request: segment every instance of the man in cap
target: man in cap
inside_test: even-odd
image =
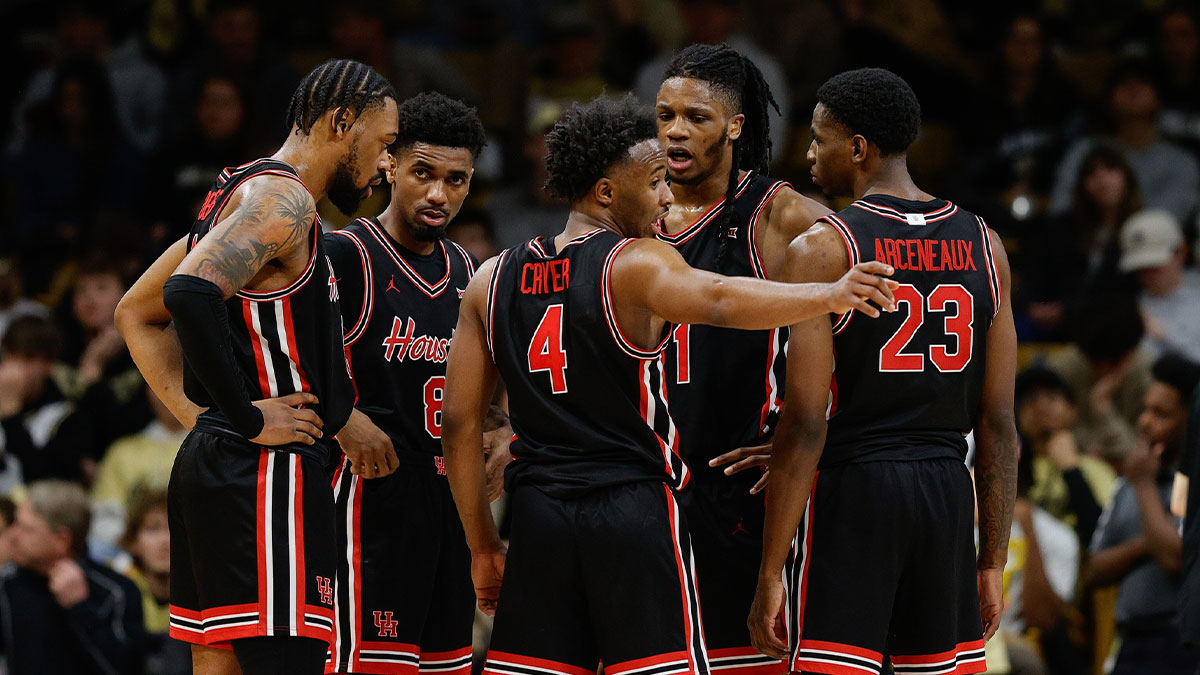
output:
[[[1127,220],[1120,234],[1121,256],[1119,264],[1122,273],[1132,273],[1139,287],[1139,306],[1146,320],[1148,345],[1157,353],[1174,352],[1200,363],[1200,342],[1194,338],[1200,335],[1200,272],[1185,266],[1187,252],[1181,226],[1168,211],[1147,209],[1136,213]]]

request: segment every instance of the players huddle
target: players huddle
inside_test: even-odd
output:
[[[653,113],[625,97],[573,106],[547,135],[547,190],[571,204],[561,234],[534,239],[482,262],[443,236],[467,195],[485,132],[473,109],[433,92],[400,102],[388,82],[361,62],[331,60],[308,74],[291,100],[288,138],[275,154],[220,173],[189,232],[146,271],[118,306],[118,325],[149,385],[191,431],[177,457],[168,494],[172,546],[171,636],[191,643],[195,673],[207,674],[470,673],[474,606],[496,616],[484,672],[505,675],[671,674],[734,671],[748,675],[783,673],[977,673],[1002,608],[1001,583],[1015,489],[1016,437],[1012,414],[1015,347],[1005,250],[981,219],[914,186],[904,156],[919,131],[920,107],[904,80],[882,69],[862,69],[835,76],[818,90],[809,155],[815,181],[828,195],[856,200],[838,214],[767,176],[770,91],[754,64],[729,47],[696,45],[681,51],[668,67]],[[392,200],[382,213],[323,235],[314,204],[325,196],[346,214],[386,180]],[[490,466],[502,461],[512,523],[506,546],[492,518]],[[971,430],[976,441],[974,485],[964,462]],[[511,421],[490,404],[506,395]],[[972,536],[977,490],[979,545]]]

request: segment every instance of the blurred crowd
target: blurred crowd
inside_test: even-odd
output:
[[[628,90],[652,104],[669,54],[685,44],[726,42],[757,62],[781,107],[772,127],[773,174],[812,194],[805,155],[816,86],[847,67],[884,66],[907,78],[923,104],[923,131],[909,158],[918,185],[982,215],[1004,238],[1014,269],[1013,301],[1022,345],[1016,409],[1022,438],[1021,488],[1010,553],[1007,611],[999,640],[989,648],[990,673],[1106,673],[1118,651],[1143,654],[1134,672],[1169,672],[1181,651],[1177,601],[1184,576],[1179,520],[1167,510],[1172,477],[1181,464],[1200,360],[1200,275],[1195,262],[1200,196],[1200,22],[1195,4],[1114,0],[970,3],[925,0],[336,0],[329,2],[142,0],[42,3],[12,0],[0,4],[0,90],[0,394],[0,649],[9,672],[188,672],[187,649],[166,639],[169,563],[164,488],[184,430],[145,386],[112,322],[115,305],[135,276],[188,227],[219,169],[270,153],[282,142],[284,109],[303,73],[330,56],[360,59],[389,78],[403,98],[433,88],[477,106],[489,135],[468,200],[449,233],[481,259],[534,236],[558,232],[567,207],[546,197],[543,135],[570,102]],[[364,202],[359,215],[376,215],[388,200],[381,193]],[[323,203],[324,227],[339,228],[349,220]]]

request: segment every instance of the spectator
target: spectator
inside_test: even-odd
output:
[[[486,210],[466,208],[460,211],[447,228],[446,236],[466,249],[480,261],[485,261],[499,253],[499,249],[496,241],[492,216]]]
[[[1072,83],[1059,71],[1055,59],[1049,52],[1042,22],[1035,14],[1019,13],[1009,20],[999,47],[998,62],[993,66],[988,88],[978,120],[978,139],[986,144],[976,150],[983,165],[978,180],[999,194],[1026,193],[1047,194],[1051,186],[1055,162],[1065,147],[1067,135],[1076,124],[1081,97]]]
[[[142,44],[135,34],[114,46],[106,3],[72,0],[57,5],[56,46],[53,53],[56,58],[65,61],[76,59],[94,60],[102,64],[109,86],[114,93],[114,113],[122,133],[138,150],[147,151],[158,140],[168,81],[161,69],[147,58]],[[30,122],[28,118],[39,105],[51,97],[56,77],[56,67],[51,65],[33,74],[15,111],[14,149],[19,149],[26,140]]]
[[[48,308],[25,297],[23,291],[23,282],[19,262],[14,258],[0,258],[0,337],[2,337],[11,321],[16,318],[27,315],[42,316],[49,316]]]
[[[775,160],[786,150],[791,111],[791,97],[784,71],[773,58],[744,34],[738,31],[742,16],[739,0],[678,0],[679,12],[686,33],[681,46],[692,44],[726,44],[751,60],[760,70],[779,106],[780,115],[771,110],[770,137]],[[668,51],[647,62],[639,71],[633,91],[639,100],[654,106],[667,65],[674,54]]]
[[[29,141],[13,159],[15,193],[14,244],[20,253],[28,289],[35,294],[45,291],[58,267],[79,248],[103,213],[131,213],[141,192],[142,155],[127,142],[116,119],[113,93],[103,68],[96,61],[74,60],[63,63],[57,70],[51,94],[32,115]]]
[[[1200,386],[1192,395],[1192,403],[1188,418],[1183,452],[1172,495],[1172,514],[1185,519],[1182,533],[1182,566],[1179,603],[1180,613],[1180,630],[1183,643],[1194,650],[1200,651],[1200,516],[1200,439]]]
[[[1138,177],[1139,187],[1147,207],[1165,209],[1181,221],[1191,214],[1197,203],[1197,187],[1200,183],[1200,169],[1195,158],[1186,151],[1162,138],[1158,126],[1161,101],[1157,85],[1145,65],[1138,62],[1127,62],[1116,68],[1111,78],[1105,99],[1110,120],[1112,140],[1122,152]],[[1068,150],[1058,168],[1051,203],[1051,212],[1062,213],[1068,211],[1074,178],[1085,155],[1101,138],[1086,138],[1078,141]]]
[[[19,507],[14,525],[13,556],[17,565],[0,580],[0,639],[10,675],[53,673],[60,675],[139,672],[143,664],[145,640],[141,600],[136,586],[123,576],[90,560],[86,555],[86,538],[91,512],[86,493],[78,485],[57,481],[41,481],[30,486],[26,500]]]
[[[1200,364],[1200,273],[1184,265],[1188,254],[1180,225],[1168,211],[1146,210],[1133,215],[1126,223],[1121,233],[1121,249],[1120,268],[1122,272],[1133,274],[1139,287],[1138,302],[1146,323],[1146,344],[1155,355],[1173,351]]]
[[[138,488],[166,489],[175,457],[187,431],[147,385],[143,391],[155,418],[147,426],[136,434],[119,439],[106,452],[100,462],[91,494],[94,506],[94,514],[91,536],[92,545],[111,553],[125,527],[127,505],[132,501]]]
[[[599,71],[603,45],[598,29],[582,7],[563,7],[551,11],[546,23],[540,57],[529,83],[531,104],[550,102],[565,106],[573,102],[588,101],[604,93],[608,85]]]
[[[1074,529],[1079,544],[1084,547],[1090,541],[1103,506],[1108,503],[1114,490],[1115,474],[1107,463],[1081,452],[1074,430],[1077,416],[1071,393],[1066,384],[1053,370],[1035,365],[1017,378],[1016,401],[1019,427],[1029,459],[1031,478],[1027,496],[1032,504]]]
[[[1200,366],[1170,354],[1154,362],[1154,381],[1145,396],[1145,408],[1138,421],[1140,442],[1125,464],[1125,478],[1103,516],[1092,543],[1092,554],[1087,567],[1087,579],[1091,585],[1121,584],[1115,612],[1121,644],[1112,675],[1141,675],[1145,673],[1193,675],[1200,663],[1200,657],[1181,645],[1177,605],[1182,554],[1178,519],[1169,512],[1171,484],[1184,439],[1185,425],[1193,393],[1200,379]]]
[[[1136,175],[1119,150],[1107,145],[1096,145],[1085,156],[1076,179],[1069,213],[1051,218],[1048,224],[1032,228],[1023,248],[1026,252],[1023,285],[1020,294],[1028,302],[1027,313],[1033,325],[1024,331],[1026,339],[1060,340],[1066,337],[1066,318],[1074,314],[1084,295],[1105,291],[1117,285],[1118,232],[1127,218],[1140,208],[1141,201]]]
[[[1180,6],[1175,6],[1163,12],[1159,18],[1154,50],[1163,103],[1160,126],[1165,136],[1190,148],[1194,154],[1200,151],[1200,35],[1196,14]]]
[[[562,108],[556,104],[546,103],[537,107],[530,115],[522,148],[523,169],[515,174],[521,177],[516,184],[496,191],[486,203],[495,223],[499,224],[496,236],[501,249],[521,244],[535,237],[554,235],[568,216],[568,205],[549,196],[544,187],[547,176],[545,161],[547,154],[545,135],[561,114]]]
[[[246,94],[231,77],[222,73],[211,73],[201,79],[191,124],[183,136],[164,146],[152,162],[148,177],[150,185],[145,198],[145,220],[153,224],[151,236],[154,241],[149,252],[163,250],[189,230],[216,176],[225,168],[239,165],[253,159],[257,153],[249,136],[246,120],[250,113]]]
[[[1067,385],[1078,412],[1076,436],[1083,454],[1098,456],[1117,466],[1131,449],[1136,438],[1134,428],[1151,381],[1150,370],[1154,358],[1141,346],[1144,329],[1135,299],[1125,293],[1113,293],[1091,298],[1080,306],[1074,320],[1073,345],[1047,359],[1047,365],[1060,375]]]
[[[132,563],[126,573],[140,591],[146,631],[149,639],[146,675],[183,675],[191,672],[191,654],[186,644],[169,638],[170,538],[166,490],[141,487],[137,490],[130,502],[129,512],[122,543],[132,558]]]
[[[53,377],[61,348],[61,338],[55,325],[46,318],[28,316],[13,320],[0,343],[0,431],[0,493],[9,494],[17,484],[48,477],[81,478],[79,447],[87,442],[80,430],[61,424],[74,409]]]
[[[193,118],[200,81],[215,69],[232,77],[250,95],[247,124],[250,137],[268,145],[282,140],[286,133],[283,122],[288,104],[300,79],[281,51],[268,46],[263,38],[259,4],[250,0],[216,0],[208,3],[207,28],[208,44],[197,51],[172,79],[168,102],[168,140],[181,136]]]

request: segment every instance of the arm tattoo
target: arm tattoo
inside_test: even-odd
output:
[[[979,567],[1002,566],[1007,557],[1007,549],[1016,494],[1018,452],[1015,429],[1011,417],[1001,422],[985,423],[987,427],[981,437],[977,455],[975,481],[978,495]]]
[[[234,294],[243,287],[270,261],[307,244],[307,237],[315,220],[315,206],[308,192],[299,184],[289,181],[265,186],[267,190],[251,190],[239,207],[219,229],[204,240],[213,239],[199,252],[200,256],[195,262],[195,274],[218,285],[226,296]]]

